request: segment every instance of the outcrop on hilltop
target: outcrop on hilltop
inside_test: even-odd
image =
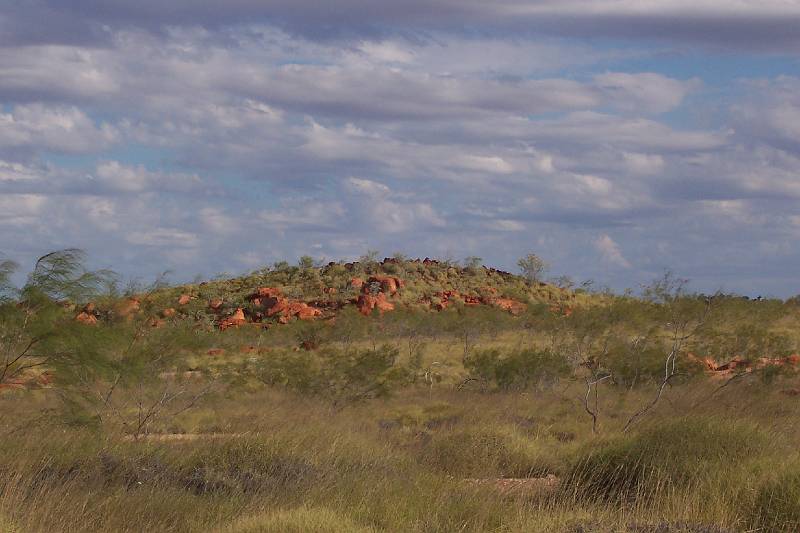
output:
[[[712,377],[721,379],[744,373],[750,373],[756,370],[760,370],[771,367],[796,367],[800,365],[800,354],[795,354],[781,358],[773,358],[761,357],[754,360],[739,358],[734,358],[727,362],[723,363],[719,363],[712,358],[708,357],[701,358],[691,353],[686,355],[690,361],[703,367],[706,372]]]
[[[156,326],[177,317],[201,319],[210,318],[221,329],[251,324],[285,324],[294,320],[333,319],[341,309],[353,305],[362,315],[369,316],[377,309],[381,314],[395,310],[400,306],[437,311],[447,310],[454,305],[471,307],[490,306],[517,316],[525,312],[528,300],[542,302],[553,310],[567,315],[577,302],[575,293],[545,284],[529,284],[520,277],[492,268],[462,268],[452,263],[428,258],[409,260],[388,257],[381,262],[330,263],[327,267],[303,271],[290,267],[284,269],[259,271],[248,276],[226,280],[218,280],[147,295],[148,308],[162,309],[150,317]],[[87,323],[94,323],[102,317],[120,317],[130,319],[141,310],[138,298],[128,298],[113,304],[113,312],[82,311],[75,319]]]
[[[94,325],[98,322],[96,306],[93,302],[88,302],[81,311],[75,318],[75,320],[84,324],[90,325]]]
[[[243,325],[247,323],[247,319],[245,317],[243,308],[237,308],[235,312],[230,316],[220,321],[219,328],[223,331],[231,327],[237,327]]]

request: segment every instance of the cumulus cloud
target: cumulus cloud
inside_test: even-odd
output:
[[[609,263],[626,269],[631,268],[630,262],[623,256],[619,246],[609,235],[603,234],[596,239],[594,243],[595,247],[601,255],[603,259]]]
[[[710,284],[718,273],[738,288],[755,279],[785,294],[796,280],[762,272],[762,263],[741,252],[751,247],[780,264],[796,263],[800,240],[796,225],[800,155],[797,130],[800,84],[792,75],[727,82],[705,75],[705,65],[734,50],[749,52],[738,68],[745,72],[753,61],[771,61],[770,70],[789,64],[781,57],[758,59],[763,47],[795,53],[796,3],[662,2],[595,1],[541,2],[414,1],[388,5],[346,0],[325,7],[316,2],[214,2],[132,3],[81,1],[66,9],[58,2],[20,2],[18,11],[0,16],[0,222],[16,230],[0,233],[0,249],[21,258],[52,247],[80,245],[110,264],[152,274],[173,267],[187,274],[233,271],[304,254],[351,259],[368,247],[419,255],[476,255],[507,269],[533,240],[556,269],[578,277],[608,277],[617,286],[635,283],[668,265]],[[571,35],[622,37],[601,47]],[[748,277],[723,270],[736,264]],[[597,272],[598,255],[608,270]],[[715,48],[692,48],[701,41]]]

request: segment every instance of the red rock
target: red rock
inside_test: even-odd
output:
[[[355,289],[361,289],[364,284],[364,280],[360,278],[356,277],[352,278],[350,282],[350,286]]]
[[[161,313],[162,318],[169,318],[175,315],[178,312],[173,308],[166,308],[168,309],[164,309]]]
[[[89,302],[84,306],[83,311],[83,312],[91,314],[94,314],[96,307],[95,303],[91,302]]]
[[[365,294],[360,295],[356,303],[360,313],[368,317],[376,307],[382,315],[385,312],[394,310],[395,306],[391,302],[387,301],[385,293],[378,293],[377,295]]]
[[[187,294],[182,294],[178,299],[178,305],[182,305],[180,306],[186,305],[192,300],[191,296]]]
[[[211,310],[216,312],[217,311],[221,310],[221,309],[223,305],[223,300],[219,298],[215,298],[215,299],[210,300],[208,305]]]
[[[116,306],[115,312],[117,316],[130,320],[133,316],[140,311],[140,300],[137,298],[128,298]]]
[[[291,317],[296,317],[302,320],[310,320],[322,315],[322,311],[303,302],[296,301],[292,301],[286,298],[280,298],[273,306],[267,310],[267,316],[273,316],[277,314],[281,314],[279,322],[284,324],[288,322]]]
[[[397,293],[398,289],[404,287],[404,283],[400,278],[389,276],[371,276],[368,280],[369,283],[380,283],[382,291],[387,293],[391,296]]]
[[[238,327],[246,323],[247,321],[242,308],[237,308],[233,315],[222,320],[219,324],[220,330],[224,330],[231,327]]]
[[[504,298],[498,298],[494,300],[493,305],[498,307],[509,312],[513,315],[518,315],[525,311],[526,305],[521,302],[512,299]]]
[[[91,325],[97,324],[97,318],[92,314],[86,313],[88,312],[83,311],[75,317],[75,320],[84,324]]]
[[[277,288],[266,287],[262,287],[257,289],[257,291],[251,295],[250,295],[249,299],[264,298],[279,298],[283,296],[281,290]]]

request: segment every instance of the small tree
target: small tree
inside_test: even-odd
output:
[[[475,272],[481,267],[483,263],[483,258],[476,256],[470,256],[465,258],[463,262],[465,269],[471,272]]]
[[[532,284],[540,281],[544,273],[548,267],[546,263],[541,258],[535,254],[531,253],[518,260],[517,264],[523,276]]]

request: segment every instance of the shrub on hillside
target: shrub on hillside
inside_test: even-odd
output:
[[[478,379],[491,384],[502,390],[523,390],[535,386],[551,385],[560,378],[569,374],[571,369],[567,361],[563,356],[549,350],[526,349],[505,353],[495,349],[475,351],[465,358],[464,365],[471,378]]]
[[[355,349],[347,350],[328,348],[315,352],[296,352],[290,351],[276,352],[261,360],[258,366],[257,375],[266,384],[284,387],[298,392],[315,394],[339,401],[350,401],[385,396],[394,388],[409,383],[413,377],[410,369],[398,364],[399,350],[393,346],[385,345],[375,349],[359,350]]]

